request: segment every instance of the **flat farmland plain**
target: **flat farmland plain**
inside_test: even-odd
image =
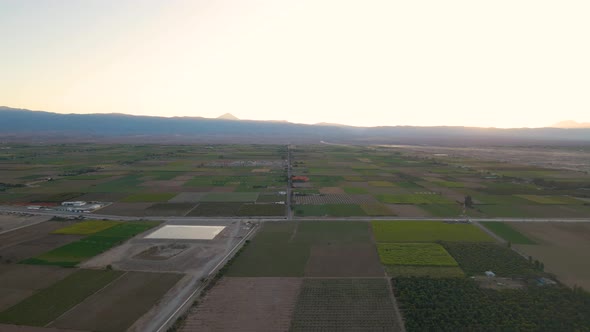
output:
[[[79,270],[48,287],[34,294],[13,306],[1,312],[0,313],[0,323],[24,325],[43,326],[51,322],[85,299],[87,297],[94,293],[122,275],[123,273],[117,271]]]
[[[253,332],[262,331],[272,332],[277,331],[289,331],[295,306],[302,282],[302,278],[261,278],[223,278],[216,285],[200,302],[197,306],[192,308],[180,331],[249,331]]]
[[[50,326],[67,329],[89,330],[103,332],[111,332],[124,331],[146,312],[177,282],[182,278],[183,274],[136,272],[128,272],[114,281],[105,288],[88,297],[74,308],[52,322]]]
[[[588,254],[590,251],[590,223],[512,223],[511,226],[538,244],[534,245],[526,245],[524,244],[514,245],[519,251],[536,259],[544,263],[545,267],[545,271],[555,274],[560,281],[571,287],[578,286],[590,291],[590,264],[588,264]]]
[[[64,269],[56,267],[46,266],[36,266],[16,264],[0,264],[0,312],[14,305],[28,297],[38,290],[48,287],[52,284],[66,277],[75,272],[73,269]]]

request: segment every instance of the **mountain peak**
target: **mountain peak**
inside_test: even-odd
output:
[[[582,123],[576,121],[570,120],[565,120],[567,121],[562,121],[551,126],[551,127],[558,128],[590,128],[590,123],[586,122]]]
[[[218,117],[217,118],[217,119],[230,120],[241,120],[230,113],[226,113]]]

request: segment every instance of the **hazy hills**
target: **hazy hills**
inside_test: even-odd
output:
[[[586,122],[577,122],[572,120],[568,120],[566,121],[562,121],[551,126],[554,128],[590,128],[590,123]]]
[[[203,142],[278,143],[318,143],[322,141],[342,143],[467,145],[521,144],[590,143],[590,129],[583,128],[573,129],[546,128],[528,129],[510,129],[455,127],[422,127],[404,126],[382,127],[357,127],[328,124],[307,125],[278,121],[260,121],[238,120],[231,114],[215,119],[195,117],[167,117],[134,116],[122,114],[64,114],[0,107],[0,140],[4,141],[87,142]]]

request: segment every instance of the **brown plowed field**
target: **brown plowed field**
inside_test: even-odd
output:
[[[186,331],[249,331],[256,332],[263,331],[276,332],[289,330],[296,301],[302,282],[301,278],[271,278],[262,277],[258,278],[223,278],[205,297],[197,307],[192,309],[181,330]]]
[[[512,245],[518,250],[528,256],[529,255],[545,264],[545,271],[555,274],[561,282],[569,286],[579,285],[590,292],[590,264],[588,264],[588,253],[590,253],[590,223],[551,223],[531,222],[529,223],[520,222],[509,224],[538,244],[534,245]]]
[[[2,234],[0,234],[0,251],[5,248],[13,246],[17,244],[37,239],[42,237],[58,229],[73,224],[68,222],[53,222],[49,221],[38,224]]]
[[[34,291],[47,287],[73,273],[76,269],[68,269],[50,266],[24,265],[10,264],[12,265],[0,265],[0,311],[4,310],[31,295]],[[0,331],[3,331],[0,327]]]
[[[370,244],[358,244],[354,245],[320,245],[312,246],[309,259],[306,266],[305,273],[305,277],[381,277],[385,276],[384,271],[380,263],[378,255],[374,245]]]
[[[72,310],[55,320],[51,325],[52,327],[110,332],[124,331],[145,313],[177,282],[182,278],[183,274],[161,273],[128,272],[100,291],[87,298]]]

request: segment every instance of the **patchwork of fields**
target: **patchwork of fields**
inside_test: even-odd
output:
[[[535,260],[525,258],[506,246],[496,242],[476,225],[421,221],[380,221],[368,222],[307,220],[287,222],[266,222],[253,240],[223,269],[215,286],[194,304],[186,320],[180,322],[181,330],[235,328],[241,326],[248,331],[268,330],[266,321],[273,331],[400,331],[404,325],[407,331],[438,330],[460,330],[464,327],[474,330],[517,330],[553,328],[562,324],[570,330],[584,330],[590,322],[590,295],[562,285]],[[514,230],[496,226],[505,236],[528,238]],[[252,295],[257,293],[255,305],[250,305]],[[493,271],[494,276],[485,276],[487,271]],[[506,310],[513,313],[505,320]],[[530,303],[539,303],[539,306],[530,307]],[[280,310],[272,304],[281,303]]]
[[[96,213],[126,216],[169,216],[222,217],[241,216],[282,217],[287,215],[285,208],[288,199],[293,201],[293,216],[306,218],[359,216],[443,217],[584,217],[590,214],[586,188],[590,185],[590,176],[572,171],[540,168],[528,165],[502,163],[441,155],[434,155],[412,150],[383,147],[342,146],[208,145],[173,146],[159,145],[107,145],[74,144],[37,147],[32,145],[14,146],[0,162],[3,180],[10,187],[0,187],[0,202],[5,204],[50,206],[73,200],[111,202]],[[293,197],[287,197],[287,157],[291,154],[292,174],[300,179],[293,182]]]

